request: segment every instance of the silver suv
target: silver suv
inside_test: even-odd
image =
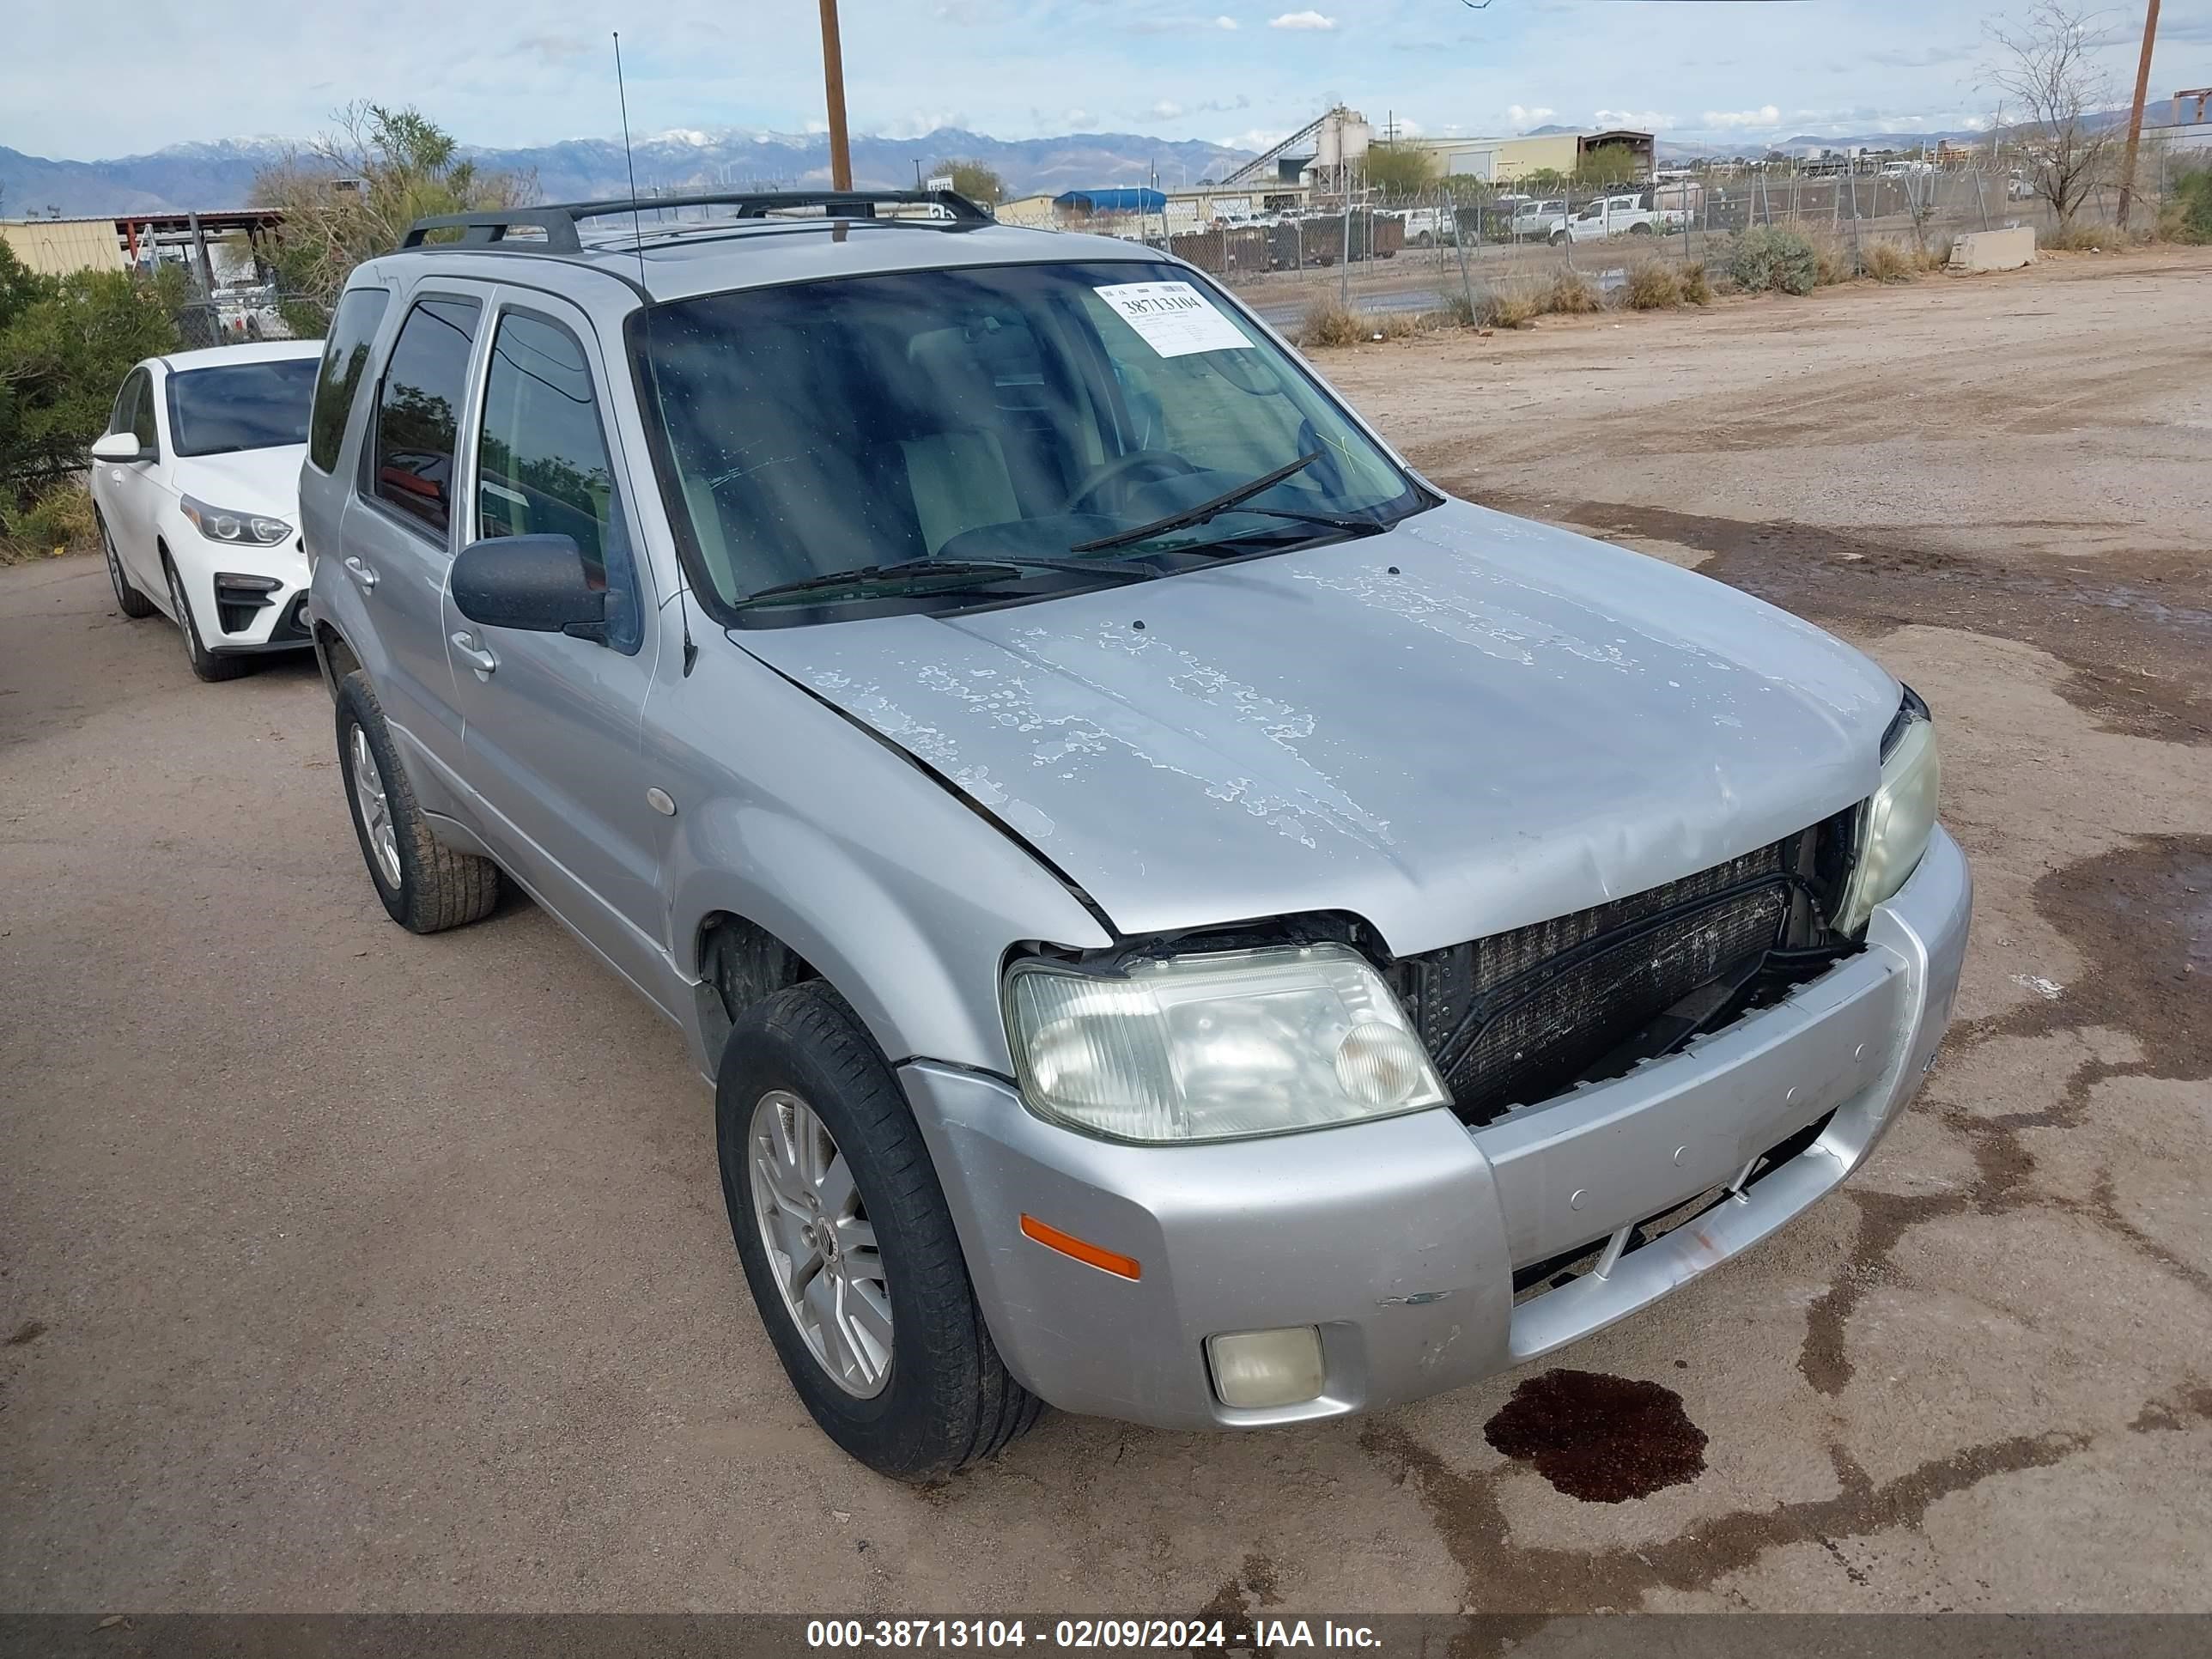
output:
[[[393,920],[422,933],[482,918],[511,880],[679,1027],[714,1095],[722,1188],[750,1292],[796,1389],[826,1432],[876,1470],[924,1479],[996,1450],[1053,1405],[1164,1427],[1249,1428],[1323,1418],[1428,1396],[1537,1357],[1628,1314],[1785,1224],[1863,1163],[1934,1060],[1969,927],[1969,870],[1936,818],[1937,750],[1925,706],[1858,651],[1741,592],[1662,562],[1454,500],[1421,478],[1266,326],[1193,268],[1132,243],[1000,227],[959,198],[889,191],[589,204],[427,222],[352,277],[329,332],[301,487],[316,648],[335,698],[342,773],[371,879]]]

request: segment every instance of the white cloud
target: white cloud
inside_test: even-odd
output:
[[[1625,128],[1641,131],[1656,131],[1677,125],[1674,116],[1656,112],[1636,112],[1601,109],[1593,112],[1593,122],[1601,128]]]
[[[1516,104],[1508,107],[1507,115],[1510,125],[1517,128],[1523,128],[1548,122],[1556,112],[1548,106],[1528,107]]]
[[[1324,31],[1335,29],[1335,20],[1312,9],[1281,14],[1269,21],[1269,27],[1280,30],[1305,31]]]
[[[1707,128],[1727,130],[1772,128],[1781,124],[1781,112],[1775,105],[1768,104],[1756,109],[1732,112],[1705,111],[1702,121]]]
[[[1147,112],[1153,118],[1159,119],[1173,119],[1181,117],[1185,112],[1182,106],[1171,100],[1163,100],[1154,104]]]
[[[1219,15],[1213,20],[1215,27],[1225,31],[1236,31],[1240,26],[1237,19],[1227,15]]]
[[[1095,124],[1097,118],[1091,111],[1080,108],[1072,108],[1066,111],[1061,118],[1066,129],[1071,131],[1080,131],[1087,130]]]

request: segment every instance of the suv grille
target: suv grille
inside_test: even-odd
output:
[[[1480,1123],[1506,1109],[1557,1093],[1686,996],[1781,943],[1793,890],[1788,855],[1794,836],[1680,880],[1551,921],[1400,961],[1400,994],[1464,1117]]]

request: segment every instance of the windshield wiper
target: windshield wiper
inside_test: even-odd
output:
[[[1072,546],[1069,552],[1083,553],[1128,544],[1169,531],[1196,526],[1222,514],[1292,476],[1321,459],[1321,450],[1303,454],[1292,462],[1190,507],[1136,527]]]
[[[1041,569],[1117,577],[1131,580],[1152,580],[1167,573],[1150,566],[1111,561],[1022,556],[988,561],[943,561],[927,557],[827,573],[768,586],[748,594],[738,603],[743,606],[766,599],[840,586],[862,585],[878,580],[939,575],[981,577],[1016,575],[1027,569]]]

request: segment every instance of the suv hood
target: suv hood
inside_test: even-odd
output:
[[[939,773],[1089,894],[1125,936],[1320,909],[1363,915],[1399,954],[1418,952],[1560,915],[1685,876],[1804,828],[1871,793],[1900,687],[1869,659],[1808,624],[1724,585],[1589,538],[1450,501],[1376,537],[996,611],[732,632],[735,643]]]

